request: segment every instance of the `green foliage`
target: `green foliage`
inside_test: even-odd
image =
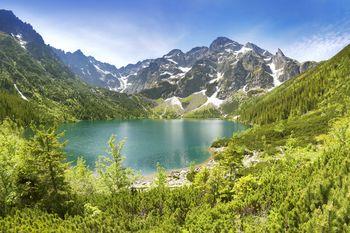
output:
[[[227,147],[230,141],[230,139],[228,138],[218,138],[220,139],[216,139],[212,144],[211,147],[215,148],[226,147]]]
[[[225,101],[220,107],[225,114],[237,115],[237,111],[238,111],[240,106],[245,102],[249,100],[248,96],[247,94],[240,91],[236,92]],[[249,97],[253,98],[250,96],[249,96]]]
[[[20,210],[18,205],[5,201],[6,209],[1,208],[3,216],[0,220],[0,232],[15,232],[51,231],[60,232],[128,232],[164,232],[170,230],[177,232],[254,232],[277,232],[286,231],[290,232],[309,231],[340,232],[349,230],[348,189],[350,180],[349,173],[350,162],[348,158],[350,143],[349,117],[345,117],[332,124],[334,128],[328,135],[323,137],[324,146],[295,148],[293,139],[287,140],[284,155],[268,157],[253,167],[242,167],[242,149],[238,146],[230,145],[218,161],[218,165],[213,170],[203,169],[195,175],[192,186],[171,189],[165,186],[166,174],[159,165],[156,184],[153,188],[143,191],[131,190],[115,184],[117,196],[110,192],[100,192],[99,182],[105,182],[106,176],[120,174],[120,154],[121,146],[116,146],[113,137],[110,142],[113,158],[104,171],[97,176],[88,171],[83,160],[79,160],[77,166],[68,168],[64,178],[71,188],[70,198],[77,215],[69,214],[73,206],[61,205],[66,215],[62,218],[61,210],[54,209],[46,201],[48,197],[42,196],[30,189],[26,190],[36,196],[38,205],[32,205]],[[18,154],[13,162],[27,167],[25,177],[38,177],[37,167],[27,162],[22,154],[28,156],[38,155],[42,158],[48,155],[53,158],[61,157],[57,152],[59,147],[50,130],[35,132],[35,136],[27,141],[12,131],[13,123],[3,123],[1,133],[12,135],[7,142],[1,141],[1,156],[8,153]],[[41,163],[45,178],[40,178],[50,192],[55,193],[47,168],[50,160],[45,159],[45,164]],[[18,182],[14,178],[5,195],[14,192],[16,196]],[[16,173],[17,168],[22,172],[24,167],[8,165],[8,168]],[[11,151],[19,138],[21,150]],[[59,183],[59,190],[65,190],[66,183]],[[277,127],[280,131],[285,127],[281,124]],[[107,182],[114,185],[115,178]],[[36,144],[38,149],[29,149]],[[58,199],[51,196],[53,203]],[[111,172],[110,167],[119,172]],[[62,166],[66,167],[66,163],[60,162]],[[5,170],[1,166],[1,175]],[[118,184],[121,179],[116,179]],[[14,177],[10,175],[6,179]]]
[[[78,194],[80,196],[85,196],[92,195],[96,190],[95,184],[96,180],[95,176],[93,175],[93,171],[86,165],[86,161],[82,158],[80,156],[77,160],[77,161],[76,165],[67,170],[66,175],[66,179],[74,193]]]
[[[40,107],[30,102],[24,100],[18,96],[10,94],[5,91],[0,91],[0,119],[4,119],[8,118],[16,122],[21,125],[28,125],[33,122],[33,123],[38,124],[41,122],[49,122],[48,117],[43,110],[40,110]]]
[[[180,107],[175,105],[175,106],[165,102],[164,100],[160,99],[159,99],[156,107],[153,108],[153,110],[154,118],[169,119],[173,119],[181,117],[181,115],[183,112],[183,111]]]
[[[0,215],[7,213],[9,208],[15,204],[16,193],[14,192],[15,188],[15,167],[20,157],[23,153],[23,149],[25,145],[24,141],[20,136],[20,131],[15,124],[9,121],[4,121],[0,126]]]
[[[51,123],[55,121],[103,119],[118,118],[129,118],[144,117],[148,115],[148,104],[140,97],[117,93],[101,88],[94,88],[82,82],[71,73],[68,68],[61,64],[52,52],[50,48],[45,45],[28,45],[28,50],[24,49],[10,36],[0,33],[0,121],[7,117],[28,126],[30,122],[41,123]],[[14,86],[15,84],[28,101],[21,99],[19,94]]]
[[[42,129],[33,128],[34,136],[28,141],[25,155],[18,165],[18,169],[15,176],[16,191],[18,196],[18,201],[20,206],[30,206],[39,205],[44,207],[49,212],[54,212],[64,214],[64,210],[66,203],[69,199],[69,190],[67,182],[65,180],[65,172],[68,167],[66,160],[66,156],[63,151],[63,145],[59,140],[60,134],[56,134],[56,128]]]
[[[165,169],[158,163],[157,162],[156,168],[157,166],[157,170],[156,177],[154,182],[154,186],[158,189],[161,190],[165,188],[166,186],[166,181],[167,181],[166,179],[167,177]]]
[[[284,146],[291,137],[295,138],[297,146],[306,146],[309,144],[318,144],[318,136],[328,133],[329,128],[329,124],[334,119],[340,115],[333,106],[330,108],[316,111],[312,111],[300,117],[294,117],[287,120],[283,120],[275,123],[259,126],[257,125],[239,134],[233,136],[229,144],[238,145],[245,148],[245,151],[264,151],[273,154],[280,151],[280,148]]]
[[[195,164],[192,162],[191,162],[189,167],[189,171],[186,176],[186,179],[190,181],[191,182],[193,182],[196,174],[197,174],[196,167],[195,169]]]
[[[221,142],[228,148],[216,156],[216,165],[213,169],[204,168],[193,176],[191,185],[175,188],[167,187],[165,170],[159,166],[154,186],[145,190],[138,190],[131,188],[132,180],[127,169],[123,168],[121,153],[123,142],[116,143],[113,136],[109,142],[110,148],[108,156],[99,162],[97,174],[89,171],[83,160],[79,160],[76,166],[68,166],[60,143],[54,129],[34,129],[33,137],[26,139],[22,137],[22,129],[6,119],[0,126],[0,232],[7,232],[350,232],[350,203],[349,198],[350,176],[350,115],[347,109],[347,83],[342,86],[335,84],[341,93],[322,91],[316,87],[309,93],[326,95],[318,99],[300,92],[299,88],[308,82],[301,78],[301,82],[291,81],[294,92],[290,90],[285,92],[288,97],[292,93],[298,93],[307,99],[303,102],[297,95],[292,105],[283,107],[277,103],[276,109],[286,110],[287,117],[278,114],[271,118],[269,114],[250,118],[262,124],[232,137],[229,142]],[[305,74],[310,80],[314,77],[322,77],[327,71],[331,80],[338,75],[347,75],[343,62],[349,59],[348,47],[340,55]],[[249,166],[243,162],[255,155],[258,163]],[[268,94],[265,100],[271,98],[283,88],[289,89],[287,85]],[[256,115],[263,108],[259,104]]]
[[[350,63],[350,44],[330,60],[320,64],[316,67],[307,71],[298,77],[288,81],[268,94],[243,104],[240,109],[240,119],[245,122],[249,123],[264,124],[272,123],[280,120],[284,120],[294,116],[300,116],[312,110],[320,109],[329,105],[339,104],[339,111],[346,112],[347,106],[350,96],[350,82],[348,81],[350,77],[350,68],[348,64]]]
[[[186,112],[190,112],[190,111],[194,110],[202,105],[207,101],[207,97],[202,93],[195,93],[185,98],[181,98],[180,100],[184,108],[185,108]]]
[[[209,105],[207,106],[200,107],[200,108],[193,111],[189,112],[185,114],[184,113],[184,118],[201,118],[199,119],[206,118],[219,118],[222,116],[221,111],[210,105]]]
[[[108,156],[100,156],[96,164],[97,172],[99,174],[101,182],[101,188],[114,195],[128,188],[132,182],[133,172],[128,168],[123,167],[122,163],[124,159],[121,153],[125,142],[123,140],[116,144],[116,140],[115,136],[111,136],[108,143],[109,147]]]

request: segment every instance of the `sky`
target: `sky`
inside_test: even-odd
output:
[[[11,10],[22,20],[31,24],[43,37],[45,42],[57,48],[67,51],[73,51],[80,49],[87,55],[91,55],[101,61],[113,64],[118,67],[144,59],[160,57],[175,48],[181,49],[185,52],[196,46],[209,46],[214,39],[220,36],[225,36],[240,43],[251,42],[274,53],[280,48],[288,56],[300,61],[313,60],[319,61],[327,59],[334,55],[345,46],[350,43],[350,0],[277,0],[273,1],[251,0],[116,0],[61,0],[57,1],[39,0],[1,0],[0,8]]]

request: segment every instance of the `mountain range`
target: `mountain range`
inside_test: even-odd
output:
[[[123,93],[119,93],[102,88],[92,86],[87,84],[74,74],[71,69],[63,63],[50,46],[46,45],[42,37],[35,31],[31,25],[23,22],[10,11],[0,9],[0,119],[8,117],[14,120],[19,121],[23,124],[28,124],[33,121],[40,123],[51,121],[63,121],[87,119],[132,118],[148,116],[147,102],[135,95],[131,96]]]
[[[252,43],[241,44],[225,37],[218,37],[208,46],[196,47],[187,52],[175,48],[160,58],[145,60],[119,68],[109,64],[98,61],[93,57],[84,55],[80,49],[72,53],[53,48],[53,50],[70,69],[85,82],[119,92],[130,94],[140,94],[151,99],[162,99],[160,112],[174,111],[181,115],[195,110],[211,108],[219,109],[225,103],[230,102],[230,98],[238,92],[251,93],[255,92],[259,93],[269,91],[317,64],[311,61],[301,63],[284,55],[280,49],[274,54]],[[191,104],[186,104],[186,98],[194,98],[195,102]]]
[[[52,59],[56,63],[55,68],[60,67],[59,71],[64,72],[72,78],[79,79],[94,87],[105,88],[111,91],[131,95],[139,95],[150,100],[157,115],[166,116],[189,116],[194,117],[193,112],[199,112],[202,117],[202,112],[210,111],[210,115],[218,116],[228,112],[222,110],[232,103],[232,96],[236,97],[237,93],[244,96],[264,93],[269,91],[310,68],[315,66],[316,62],[312,61],[301,63],[284,55],[280,49],[274,54],[252,43],[241,44],[225,37],[218,37],[208,46],[195,47],[186,53],[178,49],[174,49],[160,58],[145,60],[119,68],[111,64],[99,61],[93,57],[85,55],[82,51],[68,52],[46,45],[43,39],[33,28],[30,24],[23,22],[10,11],[0,10],[0,30],[13,38],[21,48],[29,52],[31,56],[43,65]],[[53,68],[51,64],[44,69]]]
[[[125,92],[130,94],[141,93],[151,98],[168,98],[174,96],[184,98],[196,92],[204,91],[210,97],[217,97],[224,100],[233,92],[240,90],[247,91],[259,88],[268,90],[303,72],[316,64],[315,62],[307,62],[301,63],[284,55],[280,49],[274,54],[249,42],[244,45],[225,37],[218,37],[207,47],[196,47],[185,53],[178,49],[174,49],[160,58],[143,60],[135,64],[130,64],[119,69],[112,65],[98,61],[94,57],[84,55],[80,49],[72,53],[52,48],[60,58],[75,74],[88,83],[121,92]]]

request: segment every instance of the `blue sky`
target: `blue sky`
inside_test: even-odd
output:
[[[163,55],[173,48],[179,48],[186,51],[196,46],[209,45],[217,36],[225,36],[241,43],[252,42],[273,53],[280,47],[285,54],[300,61],[311,60],[321,60],[329,58],[346,45],[350,43],[350,0],[279,0],[274,1],[250,0],[118,0],[111,1],[73,0],[50,1],[38,0],[2,0],[0,4],[1,8],[13,10],[18,17],[31,24],[44,38],[46,42],[56,47],[70,52],[80,48],[86,55],[94,55],[97,59],[120,66],[136,62],[143,59],[158,57]]]

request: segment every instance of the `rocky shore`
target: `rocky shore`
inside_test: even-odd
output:
[[[177,169],[167,171],[167,185],[172,188],[181,186],[188,185],[191,183],[187,178],[187,175],[190,171],[190,167],[185,167],[187,168]],[[214,154],[217,153],[221,152],[225,149],[223,148],[209,148],[211,155],[206,161],[202,163],[195,166],[195,171],[198,172],[204,168],[211,169],[215,166],[216,163],[214,159]],[[142,176],[134,182],[133,187],[137,189],[146,189],[151,187],[154,182],[156,175],[157,174],[150,174],[152,175]]]

